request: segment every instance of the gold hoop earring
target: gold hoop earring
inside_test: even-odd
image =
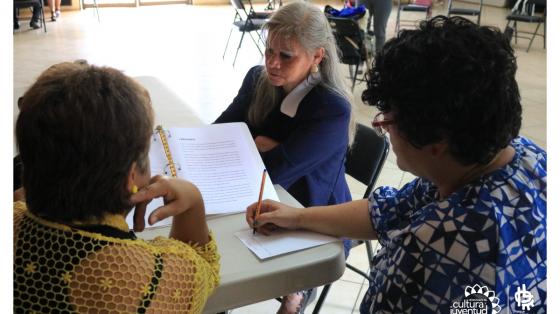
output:
[[[131,191],[132,194],[134,194],[138,192],[138,187],[137,185],[133,185]]]

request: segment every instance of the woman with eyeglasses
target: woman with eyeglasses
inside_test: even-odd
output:
[[[360,313],[446,313],[468,309],[474,297],[489,311],[499,312],[503,308],[513,311],[516,304],[516,291],[521,291],[535,313],[546,313],[546,217],[547,187],[546,152],[530,140],[519,135],[521,123],[521,102],[515,75],[516,61],[513,50],[501,32],[495,28],[477,25],[463,18],[439,16],[420,24],[419,29],[402,31],[385,45],[377,55],[362,99],[380,109],[372,124],[379,133],[388,135],[400,169],[410,172],[418,177],[399,189],[382,186],[373,191],[368,199],[331,206],[310,207],[302,210],[271,201],[265,201],[257,218],[258,232],[268,234],[279,228],[307,229],[336,236],[360,239],[377,239],[381,246],[372,262],[370,286],[362,301]],[[247,222],[253,226],[254,204],[247,208]]]

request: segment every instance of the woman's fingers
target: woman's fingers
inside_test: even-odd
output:
[[[146,211],[146,206],[153,198],[163,197],[164,205],[152,211],[148,219],[148,223],[152,225],[169,217],[176,216],[190,209],[199,199],[202,204],[201,195],[197,188],[191,183],[182,179],[170,178],[157,175],[150,180],[150,184],[144,187],[130,197],[130,201],[136,205],[134,217],[134,229],[141,231],[145,226],[144,219]]]
[[[133,220],[133,230],[136,232],[140,232],[144,230],[145,226],[145,215],[146,209],[148,202],[144,202],[136,204],[134,211]]]
[[[152,225],[156,223],[169,217],[171,217],[179,214],[183,212],[185,210],[176,202],[170,202],[165,205],[160,207],[159,207],[153,211],[150,215],[148,219],[148,224]]]
[[[137,232],[143,231],[145,227],[145,216],[147,205],[155,198],[163,196],[166,197],[170,190],[166,187],[167,181],[165,177],[158,175],[150,178],[150,184],[144,187],[137,192],[131,195],[130,200],[135,206],[133,220],[134,224],[133,229]]]
[[[279,222],[277,218],[278,216],[276,212],[270,212],[266,213],[263,213],[257,218],[255,223],[256,227],[259,227],[267,225],[274,225],[282,227],[280,222]]]
[[[269,235],[281,228],[273,224],[264,224],[257,228],[257,232],[258,232],[265,235]]]
[[[165,180],[159,180],[155,182],[148,185],[140,190],[136,193],[131,196],[130,200],[134,203],[140,203],[150,201],[155,198],[160,197],[166,197],[170,191],[168,188]]]
[[[252,226],[255,220],[258,220],[258,217],[256,217],[256,214],[258,203],[256,202],[247,207],[246,214],[246,220],[249,225]],[[263,200],[260,211],[259,215],[267,212],[274,211],[278,209],[278,205],[281,205],[281,203],[276,202],[272,200],[266,199],[268,200]]]
[[[276,229],[281,228],[293,229],[297,227],[297,218],[300,212],[300,209],[293,208],[276,201],[268,200],[262,202],[260,213],[257,217],[256,215],[256,210],[257,204],[252,204],[247,208],[246,215],[246,220],[250,227],[255,226],[260,233],[267,234],[275,231]]]

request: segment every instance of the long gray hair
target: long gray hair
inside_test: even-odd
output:
[[[340,66],[336,43],[330,26],[324,14],[318,7],[306,2],[298,1],[281,7],[264,26],[264,33],[268,34],[267,43],[270,43],[271,36],[296,40],[308,54],[313,54],[317,48],[324,48],[324,56],[319,66],[321,80],[319,84],[345,98],[352,108],[353,96],[345,79]],[[261,126],[270,112],[283,100],[282,90],[270,84],[265,67],[259,75],[256,85],[256,91],[253,97],[248,114],[248,121],[255,126]],[[349,142],[352,142],[354,130],[354,119],[352,114],[349,125]]]

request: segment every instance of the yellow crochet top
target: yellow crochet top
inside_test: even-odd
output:
[[[41,219],[28,212],[25,203],[15,202],[14,207],[14,313],[200,313],[208,297],[219,283],[219,257],[213,235],[207,245],[189,245],[177,240],[161,237],[148,241],[138,239],[129,230],[123,216],[110,215],[93,225],[80,223],[65,225]]]

